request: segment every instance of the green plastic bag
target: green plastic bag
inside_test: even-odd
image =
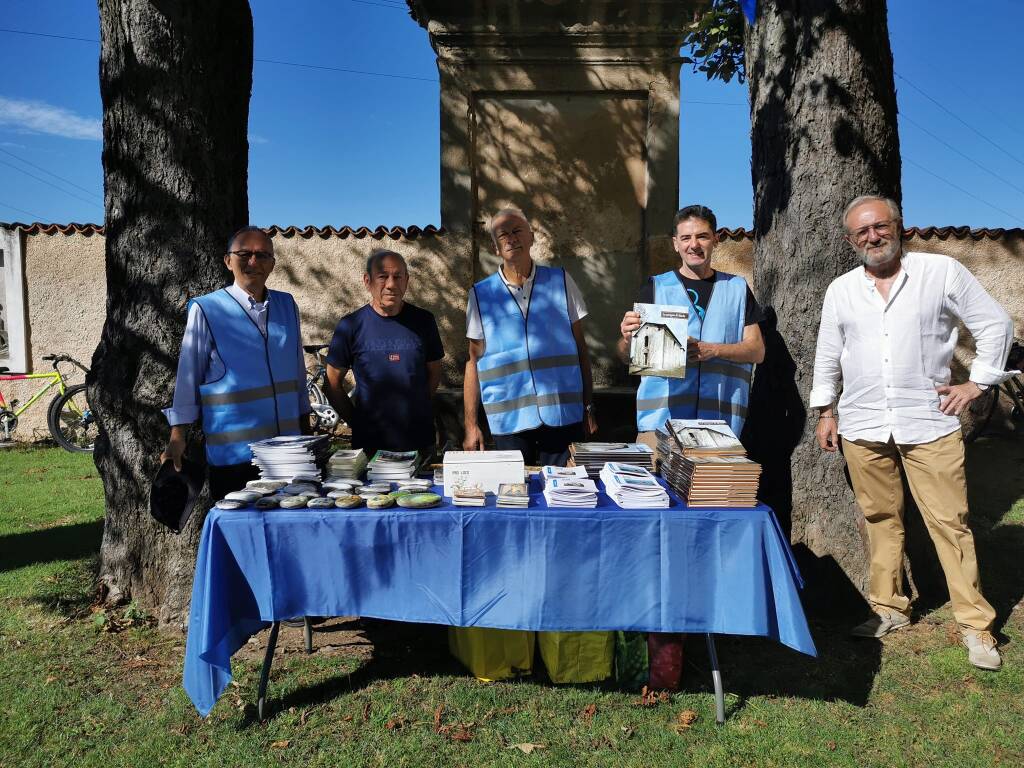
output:
[[[649,674],[648,646],[646,633],[615,631],[614,636],[614,652],[615,680],[622,687],[630,689],[638,689],[648,684]]]
[[[584,683],[604,680],[611,676],[614,651],[614,633],[603,631],[593,632],[538,632],[537,638],[540,653],[552,683]]]

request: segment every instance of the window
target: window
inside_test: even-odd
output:
[[[0,366],[5,366],[14,371],[27,371],[27,341],[25,323],[23,271],[21,239],[21,232],[0,226]]]

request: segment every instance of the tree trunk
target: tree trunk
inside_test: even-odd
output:
[[[754,256],[755,291],[767,308],[771,306],[766,363],[759,367],[753,389],[749,436],[751,453],[764,464],[763,498],[775,508],[795,544],[805,546],[803,563],[817,564],[842,577],[850,596],[866,589],[867,562],[862,519],[848,485],[842,455],[822,453],[814,440],[815,416],[806,412],[823,295],[831,280],[857,265],[857,257],[842,239],[841,215],[846,203],[859,194],[880,194],[900,201],[900,161],[892,59],[884,0],[762,0],[745,44],[751,103],[755,235]],[[832,601],[836,582],[805,572],[810,588],[827,583]]]
[[[103,105],[107,306],[105,324],[88,379],[90,401],[101,425],[94,458],[105,487],[106,507],[99,579],[110,601],[132,599],[153,612],[162,624],[182,622],[186,618],[202,515],[197,514],[179,537],[158,525],[149,515],[149,485],[170,430],[160,409],[170,406],[188,299],[225,285],[228,274],[222,259],[228,235],[247,222],[247,123],[252,74],[252,17],[246,0],[100,0],[101,41],[100,82]],[[203,451],[193,444],[189,455],[200,457]]]

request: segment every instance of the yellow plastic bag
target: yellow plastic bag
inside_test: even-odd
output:
[[[535,635],[534,631],[507,630],[473,627],[450,627],[448,635],[450,651],[474,676],[483,681],[493,681],[531,673],[533,662]]]
[[[583,683],[603,680],[611,676],[614,656],[614,632],[538,632],[537,637],[540,653],[551,680],[556,683]]]

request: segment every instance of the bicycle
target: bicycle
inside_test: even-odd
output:
[[[970,443],[983,433],[995,410],[1001,391],[1012,401],[1011,416],[1016,419],[1024,415],[1024,375],[1018,374],[998,386],[991,386],[965,408],[961,414],[961,426],[964,443]],[[1015,339],[1006,362],[1005,370],[1024,370],[1024,346]]]
[[[86,398],[86,387],[84,383],[67,386],[67,376],[59,369],[60,363],[70,363],[88,374],[88,368],[68,355],[45,355],[43,359],[52,363],[54,372],[29,374],[11,372],[5,367],[0,367],[0,382],[9,381],[37,380],[47,382],[22,405],[15,399],[8,402],[0,391],[0,440],[10,441],[21,416],[51,389],[56,386],[58,391],[48,406],[47,425],[51,435],[59,446],[70,452],[92,452],[98,431],[98,425]]]
[[[304,345],[302,350],[316,359],[316,364],[307,372],[306,387],[310,400],[312,409],[311,416],[311,424],[314,433],[334,436],[340,426],[344,424],[338,413],[330,404],[324,392],[326,385],[326,365],[324,359],[324,351],[330,347],[327,343],[317,345]]]

